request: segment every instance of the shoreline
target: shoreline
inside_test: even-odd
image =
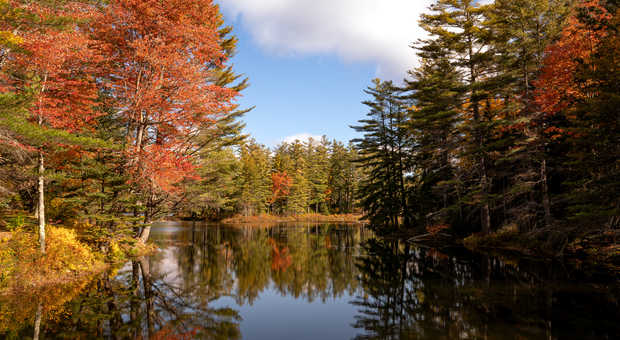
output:
[[[414,233],[402,233],[386,237],[393,237],[403,239],[412,244],[438,248],[457,246],[462,247],[472,252],[489,255],[504,256],[519,259],[532,259],[544,261],[553,261],[558,260],[583,264],[607,270],[615,276],[620,276],[620,245],[614,242],[607,242],[593,238],[583,237],[567,243],[558,250],[550,248],[543,242],[536,242],[527,236],[509,232],[495,232],[488,235],[475,234],[464,238],[445,234],[438,235]]]
[[[236,216],[219,221],[219,223],[226,224],[230,224],[275,223],[292,223],[301,222],[324,223],[344,223],[365,224],[369,222],[361,219],[363,215],[355,214],[325,215],[319,214],[307,214],[287,216],[270,215],[264,214],[265,215],[249,216]]]

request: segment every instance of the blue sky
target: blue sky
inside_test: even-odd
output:
[[[365,115],[365,107],[361,102],[365,97],[363,90],[375,76],[375,66],[367,62],[345,62],[333,55],[276,55],[261,49],[244,30],[244,26],[236,23],[236,34],[240,39],[238,53],[233,60],[235,70],[249,78],[250,87],[243,91],[239,103],[244,107],[256,107],[245,116],[246,131],[260,143],[273,146],[286,139],[307,135],[319,136],[323,135],[343,141],[347,141],[354,137],[354,132],[349,126],[355,123]]]
[[[367,98],[363,91],[375,77],[400,81],[416,62],[415,52],[408,45],[425,34],[417,25],[419,15],[430,4],[431,0],[220,0],[226,22],[234,26],[234,33],[239,39],[237,55],[232,61],[236,72],[245,74],[252,85],[244,91],[239,101],[242,107],[257,107],[245,116],[246,131],[260,143],[273,146],[286,139],[291,139],[295,136],[326,136],[346,142],[357,135],[348,127],[364,117],[367,111],[361,101]]]

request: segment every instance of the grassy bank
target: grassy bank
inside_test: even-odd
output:
[[[306,214],[286,216],[282,216],[267,214],[263,214],[255,216],[236,216],[222,220],[222,223],[232,224],[247,223],[263,224],[268,223],[279,223],[302,222],[336,223],[366,223],[361,219],[363,215],[355,214],[335,214],[331,215],[315,214]]]

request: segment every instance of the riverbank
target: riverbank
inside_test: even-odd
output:
[[[573,235],[569,236],[553,230],[537,230],[523,233],[519,232],[515,226],[509,226],[485,235],[478,233],[462,238],[453,235],[447,230],[434,230],[421,234],[407,235],[406,239],[412,243],[422,244],[434,247],[461,245],[474,252],[493,254],[502,254],[514,257],[525,257],[551,260],[560,258],[578,262],[586,262],[595,266],[603,267],[615,273],[620,275],[620,244],[616,241],[620,236],[620,232],[616,230],[601,232],[582,233],[577,236]]]
[[[18,294],[25,291],[37,291],[65,285],[70,286],[80,282],[83,283],[96,276],[114,264],[125,262],[130,258],[151,254],[157,247],[153,244],[149,243],[142,245],[129,238],[115,239],[107,239],[104,246],[89,241],[74,228],[68,228],[48,225],[46,229],[46,252],[43,256],[40,251],[38,236],[33,225],[21,225],[13,230],[0,232],[0,295],[13,294]]]
[[[236,216],[222,220],[221,222],[225,224],[247,224],[252,223],[256,224],[277,223],[305,222],[328,223],[366,223],[366,221],[361,219],[364,216],[357,214],[335,214],[331,215],[315,214],[304,214],[287,216],[283,216],[267,214],[260,214],[262,215],[250,216]]]

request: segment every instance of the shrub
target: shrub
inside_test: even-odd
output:
[[[27,232],[20,228],[14,231],[9,239],[0,243],[0,288],[5,288],[9,286],[16,288],[38,287],[70,281],[81,275],[88,275],[100,269],[103,265],[89,247],[79,241],[75,232],[69,229],[49,226],[47,230],[47,246],[45,255],[41,255],[39,251],[38,237],[35,233]]]

